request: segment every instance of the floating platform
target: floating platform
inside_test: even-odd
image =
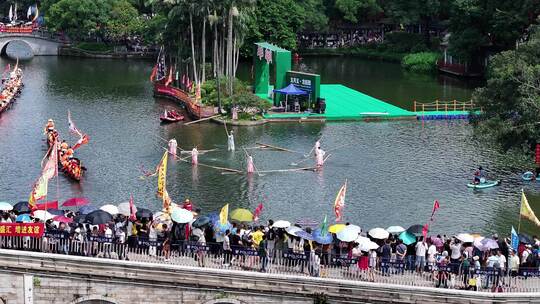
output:
[[[481,114],[478,112],[472,113],[469,111],[427,111],[423,112],[416,112],[416,116],[417,120],[467,120],[476,115]]]
[[[295,120],[355,120],[378,119],[416,119],[417,113],[403,109],[340,84],[321,84],[321,98],[324,98],[326,102],[326,110],[324,114],[312,113],[283,113],[271,112],[263,116],[270,120],[286,120],[290,119]]]

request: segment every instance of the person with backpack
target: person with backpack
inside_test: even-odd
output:
[[[267,232],[266,233],[266,239],[267,243],[266,244],[269,258],[272,259],[274,258],[274,252],[276,241],[277,236],[276,232],[273,227],[270,226]]]
[[[258,247],[258,253],[261,263],[261,272],[265,272],[267,271],[268,257],[267,244],[266,235],[263,235]]]

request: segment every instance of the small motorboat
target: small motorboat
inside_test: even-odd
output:
[[[176,122],[184,120],[184,116],[173,110],[169,110],[171,111],[166,111],[164,114],[160,115],[160,119],[162,122],[166,122],[169,123]]]
[[[522,179],[526,181],[530,181],[536,179],[534,173],[530,171],[528,171],[522,174]]]
[[[477,184],[473,183],[471,183],[467,184],[467,187],[472,188],[479,189],[483,189],[493,187],[499,185],[501,181],[499,180],[484,180]]]

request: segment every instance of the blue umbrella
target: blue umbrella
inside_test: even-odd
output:
[[[209,224],[211,221],[210,217],[206,216],[202,216],[198,218],[192,223],[192,227],[199,228]]]
[[[231,230],[232,232],[232,226],[229,221],[224,225],[221,224],[218,218],[217,220],[213,221],[212,224],[213,227],[215,232],[218,233],[222,234],[226,232],[226,230]]]
[[[84,206],[79,209],[79,213],[82,214],[88,214],[96,210],[97,210],[97,208],[93,206],[85,205],[87,206]]]
[[[53,215],[62,215],[62,216],[64,215],[64,211],[62,210],[51,208],[46,210],[48,211],[46,212],[48,212]]]
[[[32,220],[29,214],[21,214],[16,217],[16,222],[28,223],[33,221]]]
[[[323,245],[330,244],[333,242],[333,237],[331,233],[327,232],[326,235],[323,236],[321,231],[319,228],[312,233],[313,239],[316,242]]]
[[[307,240],[313,241],[314,239],[313,235],[307,232],[302,230],[303,231],[300,231],[296,232],[296,235],[301,238]]]

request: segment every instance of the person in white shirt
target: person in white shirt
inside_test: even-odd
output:
[[[415,263],[416,269],[419,273],[423,271],[425,267],[426,257],[427,245],[422,237],[419,242],[415,245],[416,255],[416,259]]]
[[[499,260],[499,264],[502,272],[504,273],[504,272],[506,268],[506,261],[507,263],[506,257],[502,254],[501,250],[498,250],[497,252],[497,256]]]
[[[436,260],[435,256],[436,258],[437,251],[436,247],[434,244],[430,244],[428,249],[427,252],[428,257],[427,260],[427,265],[432,267],[435,266]]]
[[[455,264],[460,263],[460,259],[462,255],[461,250],[462,247],[460,241],[456,239],[451,243],[450,248],[451,252],[450,257],[451,263]]]

